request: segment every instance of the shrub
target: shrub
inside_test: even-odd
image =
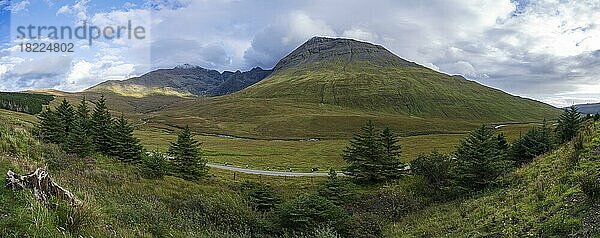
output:
[[[168,164],[166,156],[157,152],[146,153],[142,158],[142,162],[139,169],[143,177],[153,179],[162,178],[167,173],[168,169]]]
[[[448,156],[440,153],[436,151],[434,151],[427,155],[419,155],[415,160],[411,162],[411,170],[413,174],[424,177],[430,185],[434,187],[439,188],[447,183],[449,177],[449,173],[451,166],[451,158]]]
[[[281,199],[274,189],[266,185],[249,181],[245,181],[241,186],[241,191],[252,207],[257,211],[264,212],[272,210],[275,206],[281,202]]]
[[[335,229],[338,234],[346,234],[349,218],[344,209],[334,204],[330,201],[318,195],[301,195],[295,199],[283,204],[278,212],[278,216],[281,227],[293,233],[297,234],[301,232],[314,231],[315,228],[325,226],[329,226]]]
[[[518,165],[520,165],[531,162],[534,158],[547,152],[552,149],[553,145],[553,137],[549,128],[548,129],[545,124],[540,128],[535,127],[531,129],[522,137],[516,140],[510,148],[510,158]]]
[[[351,207],[352,213],[370,213],[378,216],[382,218],[392,220],[390,221],[395,221],[402,217],[404,217],[407,213],[424,208],[427,204],[427,199],[418,195],[411,191],[406,189],[390,188],[384,188],[372,194],[366,194],[359,198],[355,204]]]
[[[329,200],[335,204],[339,206],[346,204],[353,201],[357,198],[356,185],[350,181],[342,178],[338,178],[336,172],[333,170],[331,170],[327,182],[320,186],[317,193],[321,196]]]

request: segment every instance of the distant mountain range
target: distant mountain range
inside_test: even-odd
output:
[[[188,95],[205,96],[218,96],[233,93],[245,88],[269,76],[272,71],[263,69],[258,67],[246,72],[237,71],[235,72],[225,71],[221,73],[215,70],[210,70],[199,67],[186,64],[170,69],[161,69],[147,73],[141,76],[121,81],[106,81],[91,88],[85,91],[96,92],[111,92],[126,96],[135,96],[140,97],[157,94],[166,95],[184,96]]]
[[[593,103],[589,104],[585,104],[575,105],[575,107],[577,107],[580,113],[585,114],[593,114],[600,113],[600,103]]]

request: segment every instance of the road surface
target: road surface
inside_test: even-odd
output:
[[[214,168],[225,170],[233,171],[242,173],[260,175],[271,176],[275,176],[298,177],[319,177],[328,176],[328,173],[321,173],[317,172],[309,173],[296,172],[274,171],[258,170],[243,168],[227,166],[212,164],[209,163],[205,164],[209,167]],[[338,173],[338,176],[347,176],[342,173]]]

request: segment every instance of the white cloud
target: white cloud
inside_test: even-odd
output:
[[[87,21],[88,19],[88,5],[90,1],[91,0],[78,0],[72,5],[65,5],[61,7],[57,10],[56,15],[73,15],[75,18],[77,22]]]
[[[29,8],[30,2],[27,0],[21,0],[23,1],[15,2],[11,3],[10,11],[14,14],[18,13],[22,11],[27,11],[28,6]]]

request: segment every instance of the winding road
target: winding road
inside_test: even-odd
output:
[[[310,173],[296,172],[274,171],[258,170],[243,168],[219,165],[207,163],[206,165],[209,167],[219,169],[233,171],[242,173],[259,175],[272,176],[296,177],[324,177],[328,176],[328,173],[322,173],[316,172]],[[347,176],[342,173],[338,173],[338,176]]]

